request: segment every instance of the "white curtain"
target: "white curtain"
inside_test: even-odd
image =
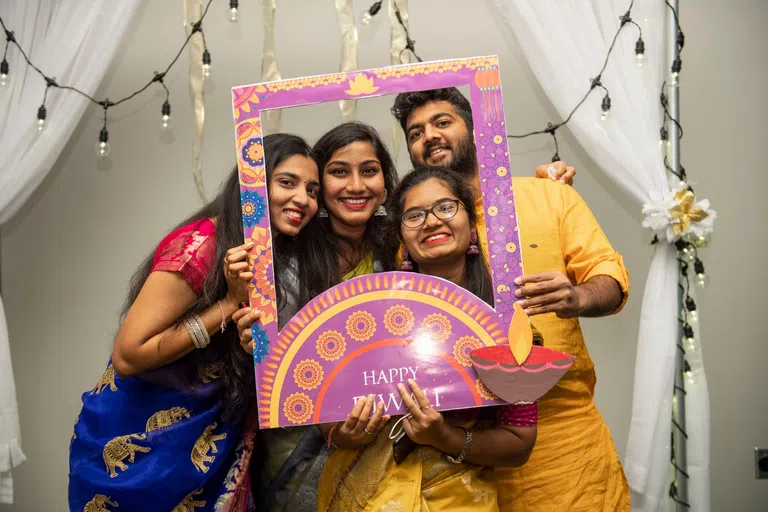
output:
[[[0,4],[0,16],[33,63],[60,84],[73,86],[92,96],[102,79],[141,0],[3,0]],[[75,92],[50,89],[46,103],[47,115],[46,129],[40,134],[37,130],[37,111],[42,102],[46,82],[27,64],[13,45],[6,56],[10,64],[9,85],[0,90],[0,226],[13,216],[47,175],[89,104],[87,100]],[[12,503],[11,469],[26,459],[21,451],[18,414],[5,318],[0,301],[0,503]],[[4,33],[0,45],[5,45]],[[99,134],[93,134],[95,143]]]
[[[636,26],[626,26],[620,35],[601,80],[610,92],[612,107],[606,122],[600,120],[603,91],[596,88],[568,125],[582,146],[606,174],[636,202],[638,210],[646,203],[659,201],[670,188],[658,142],[662,118],[659,97],[665,76],[665,24],[667,7],[661,0],[636,0],[631,16],[642,28],[647,63],[640,70],[635,65],[635,43],[639,35]],[[632,415],[624,468],[633,493],[633,510],[655,511],[665,505],[669,482],[671,415],[671,400],[678,336],[678,276],[675,248],[662,240],[655,248],[645,288],[639,326]],[[570,113],[603,65],[606,53],[620,24],[619,17],[627,11],[630,0],[494,0],[518,41],[535,76],[562,118]],[[693,510],[709,511],[708,460],[708,397],[701,357],[690,358],[694,379],[687,386],[689,473],[689,500]]]

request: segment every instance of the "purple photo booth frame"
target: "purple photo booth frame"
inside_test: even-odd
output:
[[[512,318],[516,276],[522,275],[522,267],[497,56],[420,63],[278,81],[232,88],[244,236],[255,243],[250,258],[254,271],[250,297],[251,306],[263,311],[261,321],[253,325],[254,356],[260,428],[271,428],[343,420],[358,399],[372,393],[385,402],[388,414],[406,413],[395,384],[413,377],[426,392],[437,410],[444,410],[505,404],[482,384],[469,358],[469,352],[480,347],[507,343],[507,332]],[[270,224],[260,116],[265,110],[439,88],[469,87],[494,295],[494,309],[463,288],[439,278],[406,272],[388,272],[353,278],[330,289],[311,301],[278,332]]]

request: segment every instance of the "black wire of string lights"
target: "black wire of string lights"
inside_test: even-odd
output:
[[[31,60],[14,36],[14,32],[8,29],[4,20],[0,16],[0,25],[5,35],[6,41],[3,59],[0,63],[0,87],[6,87],[11,76],[11,69],[7,59],[8,51],[11,45],[15,46],[29,67],[33,69],[45,80],[46,84],[43,100],[37,112],[37,131],[44,131],[48,115],[46,104],[48,93],[51,88],[72,91],[79,94],[87,99],[92,103],[103,107],[103,124],[99,134],[97,152],[99,156],[106,157],[110,154],[109,135],[107,127],[107,116],[109,109],[131,100],[157,82],[165,91],[165,100],[161,107],[161,127],[166,130],[170,128],[171,111],[170,98],[170,92],[164,82],[166,75],[177,62],[191,39],[195,34],[199,33],[203,41],[202,66],[204,77],[209,78],[211,69],[211,55],[206,42],[202,24],[204,19],[208,13],[213,0],[208,0],[200,18],[192,24],[190,32],[173,59],[163,71],[159,72],[155,71],[152,78],[139,89],[116,101],[111,101],[108,97],[100,101],[75,87],[58,83],[55,77],[49,77],[38,67]],[[239,0],[229,0],[228,20],[234,23],[238,21]]]
[[[402,18],[401,12],[395,0],[393,4],[395,15],[399,23],[405,32],[406,44],[404,48],[400,52],[399,56],[402,60],[402,54],[406,51],[410,51],[417,60],[419,62],[423,62],[422,58],[415,52],[415,40],[410,38],[410,34]],[[369,25],[375,15],[378,14],[382,6],[382,0],[378,0],[371,5],[361,16],[361,23],[364,25]]]
[[[645,45],[642,35],[642,29],[631,17],[631,11],[634,5],[634,0],[631,0],[628,9],[620,18],[620,23],[605,57],[603,65],[596,77],[590,79],[590,87],[581,99],[570,112],[566,119],[558,123],[548,123],[546,128],[517,135],[507,135],[511,139],[520,139],[543,134],[550,134],[553,138],[555,146],[555,152],[552,158],[552,162],[560,160],[558,140],[556,134],[558,129],[568,124],[577,110],[581,107],[593,91],[597,88],[602,89],[605,94],[602,100],[600,118],[603,122],[608,119],[611,106],[611,100],[609,91],[602,82],[602,76],[606,69],[611,55],[614,49],[620,33],[626,25],[633,25],[639,30],[639,36],[635,45],[636,66],[642,67],[645,59]]]

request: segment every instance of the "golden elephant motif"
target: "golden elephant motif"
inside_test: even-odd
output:
[[[193,492],[186,496],[184,500],[175,507],[173,508],[171,512],[195,512],[196,508],[205,506],[206,501],[199,501],[194,499],[194,496],[198,495],[202,493],[202,489]]]
[[[194,444],[191,454],[191,459],[197,470],[207,473],[210,468],[205,465],[207,463],[213,463],[216,457],[207,455],[209,450],[213,453],[219,452],[214,442],[226,439],[226,433],[222,434],[214,435],[213,430],[218,426],[215,421],[205,428],[202,434]]]
[[[224,365],[223,361],[217,361],[219,362],[212,363],[205,366],[198,371],[198,375],[200,379],[203,383],[208,383],[221,377],[221,373],[223,369]]]
[[[108,505],[114,507],[118,507],[117,502],[113,502],[110,497],[100,494],[98,494],[84,506],[83,512],[113,512],[105,506]]]
[[[186,408],[180,407],[173,407],[166,410],[162,410],[155,413],[146,421],[146,432],[149,432],[164,428],[180,421],[185,418],[190,418],[190,413]]]
[[[142,440],[146,439],[146,434],[128,434],[130,435],[120,436],[113,439],[106,444],[103,450],[103,459],[111,478],[117,477],[116,467],[124,471],[129,467],[122,461],[127,458],[132,464],[135,460],[135,452],[148,453],[151,448],[136,445],[131,442],[131,438]]]
[[[90,395],[96,394],[100,394],[108,385],[111,391],[117,391],[117,387],[115,383],[115,378],[116,374],[114,368],[112,364],[110,364],[91,392]]]

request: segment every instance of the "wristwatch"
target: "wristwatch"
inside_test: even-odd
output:
[[[462,427],[456,427],[462,429],[465,433],[465,441],[464,446],[460,454],[455,458],[447,454],[446,457],[450,462],[457,464],[461,463],[465,457],[471,445],[472,441],[472,431]]]

